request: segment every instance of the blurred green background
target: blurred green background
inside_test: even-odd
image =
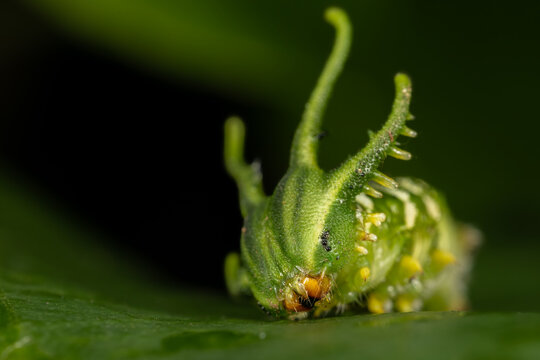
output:
[[[415,155],[411,162],[387,161],[383,169],[389,174],[421,177],[444,192],[457,219],[476,225],[484,233],[484,243],[478,255],[470,286],[474,310],[540,310],[540,239],[538,235],[540,192],[537,187],[538,172],[539,92],[538,2],[466,1],[292,1],[55,0],[3,1],[0,6],[0,97],[0,148],[4,177],[17,180],[58,208],[105,237],[118,251],[140,259],[146,266],[179,285],[189,284],[222,290],[221,260],[227,252],[238,248],[240,220],[235,188],[221,166],[221,129],[224,118],[233,112],[244,118],[248,131],[248,157],[262,160],[265,187],[269,193],[287,168],[289,145],[306,101],[329,52],[334,33],[321,17],[327,5],[338,5],[347,10],[354,26],[353,50],[329,105],[323,126],[328,133],[319,151],[324,168],[332,168],[367,142],[367,129],[378,129],[389,113],[393,95],[392,78],[397,71],[407,72],[413,79],[412,127],[419,132],[418,138],[403,145]],[[56,277],[70,277],[50,268]]]

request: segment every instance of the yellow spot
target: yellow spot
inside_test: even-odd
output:
[[[359,273],[364,282],[365,282],[369,279],[370,275],[370,269],[367,267],[362,267],[359,271]]]
[[[370,268],[368,267],[363,267],[356,271],[356,272],[354,276],[354,285],[359,288],[363,287],[367,282],[368,281],[371,274]]]
[[[407,255],[405,255],[401,258],[400,265],[401,269],[404,274],[406,278],[411,278],[417,275],[422,272],[423,272],[423,269],[420,263],[415,259],[411,256]]]
[[[357,245],[355,248],[356,251],[361,255],[366,255],[368,254],[368,250],[365,247]]]
[[[386,216],[385,213],[371,213],[366,216],[366,221],[373,224],[378,227],[386,220]]]
[[[449,252],[443,250],[437,249],[432,252],[431,256],[433,263],[436,267],[441,269],[447,266],[448,265],[453,264],[457,261],[456,260],[455,256]]]
[[[411,296],[403,294],[399,296],[398,296],[395,302],[396,309],[400,312],[411,312],[414,310],[413,307],[413,300],[414,300]]]
[[[368,310],[372,313],[376,314],[380,314],[385,313],[384,304],[384,303],[378,296],[374,294],[370,294],[367,301]]]

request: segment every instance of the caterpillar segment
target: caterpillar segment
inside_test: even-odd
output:
[[[336,28],[336,39],[333,49],[307,105],[293,140],[289,168],[271,196],[264,194],[259,167],[246,164],[243,153],[245,129],[242,121],[237,117],[229,118],[225,124],[225,166],[238,185],[244,225],[241,232],[240,254],[229,254],[225,262],[226,283],[231,295],[252,295],[265,311],[276,316],[296,319],[342,312],[349,309],[379,313],[394,311],[406,312],[423,309],[446,310],[466,308],[466,281],[471,265],[471,253],[477,243],[477,232],[459,227],[451,216],[443,196],[421,180],[406,177],[393,179],[381,171],[382,162],[389,156],[403,161],[412,159],[411,153],[397,147],[399,136],[416,137],[417,133],[405,124],[414,118],[409,111],[412,90],[409,76],[400,73],[395,76],[395,97],[388,120],[378,132],[370,132],[368,144],[333,171],[327,172],[318,166],[317,153],[322,117],[333,86],[343,67],[350,48],[352,29],[347,16],[340,8],[329,8],[325,14],[326,20]]]
[[[397,180],[399,191],[378,186],[384,197],[365,202],[361,197],[357,204],[357,218],[359,231],[362,235],[358,237],[356,246],[366,250],[356,251],[358,258],[343,268],[336,280],[336,287],[340,289],[331,300],[336,304],[353,304],[374,313],[394,311],[412,311],[424,308],[423,304],[445,284],[444,279],[448,277],[460,281],[459,263],[456,259],[467,257],[456,238],[451,238],[452,234],[448,234],[448,227],[456,228],[441,195],[420,180],[408,178],[401,178]],[[466,295],[454,289],[457,302],[463,304]],[[449,301],[434,309],[453,309],[453,302]],[[416,193],[412,193],[403,187],[403,183],[416,188]],[[371,236],[378,238],[376,242],[370,240]]]

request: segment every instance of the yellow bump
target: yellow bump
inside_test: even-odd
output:
[[[397,159],[404,160],[410,160],[412,157],[411,153],[408,152],[404,150],[398,148],[394,146],[392,146],[389,148],[388,155],[389,155]]]
[[[385,213],[371,213],[366,216],[366,221],[373,224],[378,227],[386,220],[386,216]]]
[[[394,189],[398,187],[398,183],[395,180],[388,176],[378,171],[374,171],[372,174],[372,180],[385,187],[388,188]]]
[[[363,231],[360,234],[360,240],[365,241],[371,241],[373,242],[378,240],[378,237],[374,234]]]
[[[411,256],[407,255],[405,255],[401,258],[400,265],[400,266],[406,278],[411,278],[420,273],[424,271],[420,263],[415,259]]]
[[[366,194],[375,198],[382,198],[383,196],[384,195],[380,192],[374,189],[374,188],[367,184],[366,183],[363,187],[363,189]]]
[[[368,254],[368,250],[365,247],[357,245],[355,248],[356,251],[361,255],[366,255]]]
[[[413,307],[413,300],[410,296],[402,294],[403,295],[399,295],[395,301],[395,305],[397,310],[400,312],[411,312],[414,310]]]
[[[367,302],[368,310],[372,313],[376,314],[380,314],[385,313],[383,301],[376,295],[374,294],[370,294],[367,300]]]
[[[454,255],[449,252],[443,250],[437,249],[432,252],[431,257],[434,265],[441,269],[445,267],[450,264],[456,263],[456,259]]]
[[[411,129],[406,126],[404,126],[400,133],[402,135],[409,137],[414,138],[417,136],[417,132],[415,130]]]
[[[359,271],[359,273],[364,282],[365,282],[369,279],[370,275],[370,269],[367,267],[362,267]]]
[[[406,118],[406,120],[414,120],[415,118],[415,116],[413,114],[409,113],[408,114]]]

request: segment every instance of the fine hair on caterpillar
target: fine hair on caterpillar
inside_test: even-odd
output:
[[[376,313],[413,311],[422,309],[457,310],[467,308],[466,281],[471,261],[470,231],[455,222],[442,195],[422,180],[409,177],[392,178],[381,172],[380,168],[387,157],[409,161],[413,155],[397,146],[399,137],[415,138],[418,134],[406,125],[415,117],[408,111],[412,93],[411,82],[407,75],[399,72],[394,78],[396,92],[389,118],[378,133],[370,133],[368,144],[329,173],[319,167],[317,156],[319,142],[323,136],[320,128],[325,108],[335,82],[342,70],[351,45],[352,29],[346,12],[334,7],[326,10],[325,18],[336,29],[336,38],[332,51],[309,99],[293,140],[288,170],[270,197],[263,192],[259,170],[245,162],[243,153],[245,130],[243,122],[237,117],[230,117],[225,123],[224,155],[226,168],[238,185],[241,211],[244,218],[244,225],[241,232],[241,252],[229,254],[225,261],[225,277],[229,292],[235,296],[244,295],[253,296],[263,309],[277,316],[297,319],[341,312],[347,308]]]

